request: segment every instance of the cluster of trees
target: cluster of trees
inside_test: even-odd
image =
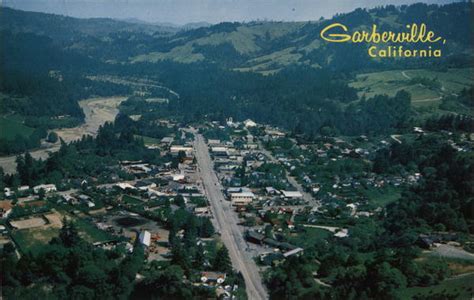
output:
[[[147,149],[144,145],[143,140],[134,136],[133,132],[117,126],[112,123],[107,123],[100,127],[96,138],[89,136],[85,136],[78,141],[67,144],[61,141],[61,146],[59,151],[53,153],[45,160],[36,160],[27,152],[23,155],[17,156],[17,174],[3,176],[3,181],[7,186],[29,185],[31,186],[42,183],[53,183],[60,185],[64,180],[77,178],[82,179],[92,176],[100,178],[109,175],[113,172],[120,172],[114,170],[120,160],[143,160],[150,163],[158,163],[162,162],[159,151]]]
[[[73,222],[63,221],[64,225],[60,231],[59,236],[54,238],[35,253],[26,253],[18,260],[13,244],[6,244],[1,260],[2,266],[2,283],[3,295],[8,299],[66,298],[71,299],[158,299],[208,299],[214,296],[213,290],[194,286],[191,281],[185,279],[199,280],[199,273],[195,274],[184,268],[178,256],[187,257],[187,249],[178,254],[173,249],[173,260],[168,263],[152,262],[149,266],[145,262],[144,248],[137,242],[132,253],[127,255],[124,246],[117,247],[112,250],[104,250],[96,247],[82,240]],[[213,264],[219,266],[217,270],[232,272],[227,252],[225,247],[221,247],[217,252]],[[137,282],[135,277],[139,271],[145,279]],[[189,241],[191,233],[187,233],[185,239]],[[194,266],[198,272],[204,266]],[[237,276],[235,280],[239,283],[243,280]],[[193,225],[189,225],[187,231],[192,231]],[[204,258],[204,250],[202,249],[201,254]],[[231,280],[233,275],[229,273]]]
[[[46,138],[48,133],[44,127],[39,127],[34,130],[29,136],[17,135],[12,139],[0,139],[0,154],[4,155],[8,155],[16,153],[20,153],[32,148],[36,148],[40,147],[41,143],[41,139]]]
[[[357,97],[355,89],[349,87],[343,74],[325,70],[302,67],[289,67],[273,75],[263,76],[259,74],[228,71],[213,65],[200,63],[185,65],[167,62],[159,63],[159,71],[149,75],[163,78],[163,83],[180,93],[180,98],[167,103],[155,104],[156,117],[174,116],[178,119],[186,122],[201,121],[207,119],[224,122],[228,116],[238,120],[250,118],[259,122],[277,125],[295,132],[310,135],[316,135],[327,131],[344,134],[370,134],[386,133],[406,124],[410,111],[410,95],[405,92],[400,92],[394,97],[380,96],[355,103]],[[148,65],[136,63],[133,67],[135,72],[150,73]]]
[[[142,269],[144,260],[144,249],[137,243],[131,255],[125,255],[125,248],[119,248],[112,250],[104,250],[97,248],[81,239],[73,223],[64,220],[64,225],[60,232],[58,237],[53,238],[48,245],[43,246],[38,253],[26,253],[18,261],[13,247],[6,247],[2,260],[2,286],[4,296],[9,299],[65,298],[76,299],[123,298],[127,298],[133,290],[133,285],[137,272]]]
[[[433,140],[411,145],[415,152],[414,155],[419,157],[418,167],[421,172],[423,178],[420,184],[411,189],[402,195],[402,199],[387,207],[387,227],[397,233],[405,232],[414,228],[426,227],[463,232],[472,232],[474,228],[474,195],[472,187],[474,183],[474,156],[470,153],[458,152],[449,145],[443,144],[436,147],[437,142]],[[430,147],[431,152],[427,155],[421,154],[422,149],[416,147]],[[397,155],[406,153],[402,152],[392,152],[393,161],[397,161]]]
[[[474,131],[474,118],[470,116],[466,115],[452,114],[446,114],[438,117],[433,117],[426,120],[425,125],[426,129],[433,131],[441,130],[456,131],[466,132],[470,132]]]

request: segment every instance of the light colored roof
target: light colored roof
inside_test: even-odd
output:
[[[303,195],[298,191],[281,191],[281,193],[282,193],[284,197],[293,198],[301,198]]]
[[[285,258],[303,251],[305,249],[301,248],[295,248],[295,249],[285,252],[283,255]]]
[[[254,198],[256,196],[251,192],[241,192],[239,193],[232,193],[231,196],[232,198],[237,197],[250,197]]]
[[[215,147],[211,147],[211,151],[214,152],[227,152],[228,150],[228,148],[227,147],[217,146]]]
[[[146,246],[150,246],[151,242],[151,233],[148,231],[142,231],[139,236],[140,243]]]
[[[118,183],[114,186],[116,186],[124,190],[125,189],[129,188],[130,189],[137,189],[134,186],[128,183]]]

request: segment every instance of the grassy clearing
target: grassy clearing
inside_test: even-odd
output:
[[[435,294],[444,293],[457,294],[456,299],[460,299],[465,300],[472,299],[473,295],[474,285],[474,274],[468,274],[445,280],[439,284],[434,286],[428,287],[415,287],[407,288],[403,289],[398,292],[399,299],[414,299],[415,296],[421,296],[428,297],[427,299],[432,298]],[[435,299],[441,299],[440,297]]]
[[[152,52],[147,54],[143,54],[130,58],[132,63],[143,62],[150,62],[155,63],[160,61],[169,60],[181,63],[191,63],[200,61],[204,60],[204,56],[202,54],[193,52],[194,48],[193,49],[192,43],[187,43],[187,44],[173,48],[170,52]]]
[[[128,195],[124,195],[122,198],[123,201],[128,204],[133,205],[138,205],[143,204],[143,201],[140,200],[134,197]]]
[[[146,136],[139,135],[135,135],[135,138],[140,138],[144,140],[145,145],[153,145],[160,144],[160,140],[158,139]]]
[[[16,230],[11,233],[12,238],[19,247],[21,252],[24,253],[30,252],[34,254],[36,253],[54,237],[58,236],[60,228],[49,227],[47,228],[35,228],[20,230]]]
[[[332,234],[331,232],[323,229],[317,228],[305,227],[305,232],[301,232],[290,236],[289,238],[289,242],[295,245],[305,248],[315,246],[313,245],[323,239],[325,239],[333,235]]]
[[[372,188],[365,190],[364,191],[364,195],[368,198],[370,202],[376,205],[380,205],[385,206],[397,200],[401,197],[401,189],[392,186],[388,186],[388,187],[381,189]]]
[[[18,120],[14,118],[7,117],[3,116],[5,117],[0,117],[0,139],[13,140],[17,135],[27,138],[31,135],[34,130],[33,128],[28,127],[23,124]]]
[[[438,105],[440,102],[438,98],[443,95],[458,94],[464,88],[469,87],[472,83],[472,76],[473,68],[463,68],[459,69],[450,69],[446,72],[434,71],[425,69],[409,70],[397,70],[360,74],[356,76],[356,80],[350,83],[351,86],[359,90],[359,96],[365,95],[368,99],[378,94],[385,94],[392,96],[402,89],[406,90],[412,94],[412,103],[417,106]],[[431,79],[435,78],[440,82],[441,88],[434,88],[411,82],[411,79],[418,77],[427,78]]]

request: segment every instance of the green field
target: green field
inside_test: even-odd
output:
[[[144,140],[145,145],[155,145],[160,144],[160,140],[158,139],[146,136],[138,135],[133,136],[136,138],[140,138]]]
[[[295,236],[293,236],[289,237],[289,242],[300,247],[301,247],[305,248],[314,246],[314,244],[318,242],[322,239],[325,239],[333,235],[332,234],[331,232],[323,229],[317,228],[305,227],[305,232],[300,232]]]
[[[28,127],[24,125],[19,121],[11,117],[7,117],[4,116],[0,117],[0,139],[12,140],[18,135],[26,138],[30,136],[34,130],[33,128]]]
[[[413,287],[404,289],[399,291],[398,295],[400,299],[413,299],[417,295],[421,295],[430,298],[439,293],[444,293],[457,294],[456,299],[465,300],[470,300],[474,296],[473,292],[474,288],[474,274],[468,274],[445,280],[439,284],[434,286],[428,287]],[[439,297],[435,299],[443,299]]]
[[[424,69],[408,70],[396,70],[379,72],[362,74],[357,75],[355,80],[349,85],[359,90],[359,97],[364,95],[368,98],[372,97],[377,94],[386,94],[390,96],[394,95],[399,91],[403,89],[409,92],[412,96],[412,103],[415,105],[440,104],[440,96],[447,95],[458,94],[464,88],[468,88],[472,83],[473,68],[464,68],[460,69],[450,69],[445,72]],[[436,78],[441,87],[431,87],[418,83],[410,82],[414,78],[425,78],[432,79]]]
[[[370,188],[366,190],[364,190],[364,194],[369,200],[372,204],[385,206],[399,199],[401,195],[401,188],[397,188],[392,186],[390,186],[380,189],[374,188]]]
[[[32,228],[12,231],[11,234],[12,238],[19,247],[21,252],[24,253],[30,252],[35,253],[39,251],[41,247],[47,244],[55,237],[59,236],[60,228],[54,227],[49,227],[45,228],[39,227],[41,228]],[[113,238],[110,234],[97,228],[91,223],[83,219],[78,218],[73,221],[78,231],[80,236],[85,240],[91,243],[112,240]]]
[[[12,238],[18,246],[23,254],[29,251],[33,253],[38,252],[41,247],[48,243],[53,238],[58,236],[60,228],[48,227],[50,228],[34,228],[28,229],[16,230],[11,233]]]
[[[123,201],[128,204],[133,205],[140,205],[144,202],[134,197],[128,195],[124,195],[122,198]]]

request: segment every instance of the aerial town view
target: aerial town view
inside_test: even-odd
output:
[[[0,5],[0,207],[1,299],[412,299],[417,300],[474,299],[474,4],[470,1],[432,0],[420,1],[374,1],[180,0],[174,1],[4,0]]]

